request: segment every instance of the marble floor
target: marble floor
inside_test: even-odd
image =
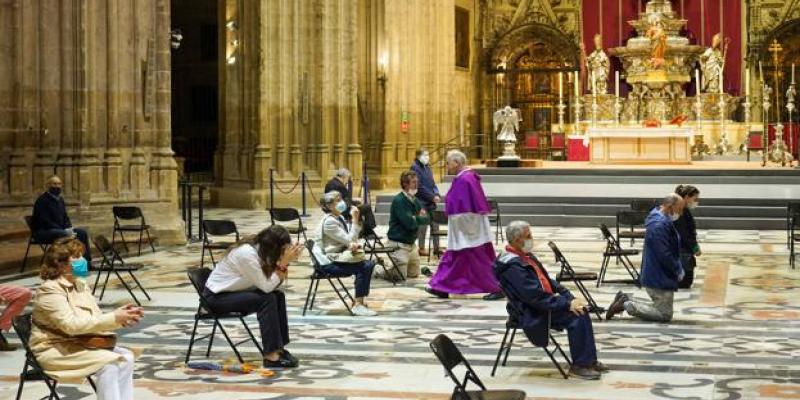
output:
[[[800,270],[789,270],[784,231],[702,231],[700,236],[703,252],[694,289],[676,293],[675,318],[671,324],[643,323],[624,317],[608,321],[595,321],[594,327],[600,359],[613,370],[598,381],[562,380],[543,352],[518,338],[506,365],[490,378],[490,371],[504,330],[505,302],[488,302],[474,296],[445,299],[430,298],[423,290],[427,279],[416,279],[396,286],[380,280],[373,281],[370,305],[380,313],[375,317],[350,317],[328,286],[322,283],[315,310],[301,317],[310,271],[307,255],[292,266],[286,290],[292,341],[288,348],[301,360],[299,369],[273,373],[233,374],[187,369],[183,363],[198,300],[186,277],[185,270],[199,264],[200,244],[168,248],[129,259],[147,264],[138,275],[154,300],[144,303],[148,314],[138,327],[121,331],[120,344],[143,349],[135,370],[136,399],[445,399],[453,387],[429,348],[428,341],[442,332],[453,338],[489,388],[511,388],[524,390],[530,399],[800,399]],[[541,259],[553,262],[546,241],[554,240],[578,270],[598,270],[604,245],[598,229],[535,228],[536,249]],[[23,352],[0,353],[0,399],[12,399],[16,393]],[[269,222],[264,212],[233,210],[211,210],[206,218],[234,219],[243,233],[254,233]],[[590,290],[601,305],[607,305],[620,287],[643,297],[644,293],[631,286],[607,284]],[[129,301],[129,295],[112,279],[102,305],[108,308]],[[222,337],[218,337],[211,352],[210,360],[232,363],[233,355]],[[68,399],[93,398],[89,385],[63,386],[59,391]],[[39,399],[47,393],[43,383],[26,383],[23,399]],[[246,358],[255,362],[258,357],[255,347],[247,343],[241,347]],[[38,280],[33,277],[17,277],[13,282],[35,287]],[[235,323],[224,325],[239,339],[245,332]],[[204,344],[193,351],[193,360],[204,360]],[[315,227],[320,215],[311,215],[306,225]],[[622,276],[613,263],[609,278]],[[555,337],[567,348],[563,332]],[[257,328],[255,318],[247,318],[252,327]]]

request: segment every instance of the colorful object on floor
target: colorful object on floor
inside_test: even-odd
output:
[[[274,375],[274,371],[265,370],[249,364],[238,364],[222,363],[203,361],[191,361],[185,365],[188,368],[202,370],[208,370],[242,374],[248,374],[254,372],[259,372],[260,376],[267,377]]]

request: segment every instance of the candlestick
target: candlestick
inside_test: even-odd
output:
[[[722,94],[724,93],[724,85],[723,70],[722,67],[719,71],[719,93]]]
[[[563,97],[563,74],[564,73],[560,72],[558,74],[558,78],[559,84],[558,82],[559,88],[559,99],[562,99]]]
[[[620,95],[620,75],[619,71],[615,71],[615,96],[618,98]]]
[[[759,67],[760,79],[761,83],[764,83],[764,76],[763,69],[763,65],[761,61],[759,61]]]
[[[791,84],[795,84],[795,65],[796,64],[792,63],[792,69],[791,74],[792,72],[791,78],[792,76]]]
[[[695,79],[697,87],[696,90],[696,95],[698,95],[700,94],[702,89],[702,85],[700,79],[700,73],[699,69],[696,69],[695,72]]]
[[[749,69],[746,69],[745,72],[745,96],[746,98],[750,96],[750,74]]]

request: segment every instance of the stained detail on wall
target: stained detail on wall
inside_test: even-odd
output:
[[[155,85],[155,76],[154,72],[156,63],[155,40],[151,38],[147,42],[147,59],[142,64],[142,80],[143,88],[142,92],[143,100],[142,98],[143,105],[142,110],[144,119],[149,121],[153,114],[155,105],[155,94],[156,90]]]
[[[470,45],[469,41],[470,35],[470,18],[469,11],[460,7],[455,7],[455,66],[463,68],[469,68],[470,50]]]

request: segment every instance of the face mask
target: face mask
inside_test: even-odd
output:
[[[532,238],[528,238],[530,239],[526,239],[523,245],[522,250],[526,253],[532,253],[534,249],[534,243]]]
[[[673,222],[678,220],[681,216],[680,214],[671,214],[671,218]]]
[[[335,209],[341,213],[343,213],[347,210],[347,206],[346,203],[342,200],[340,200],[337,204]]]
[[[88,268],[88,262],[83,256],[77,259],[72,261],[72,272],[74,277],[83,278],[88,277],[89,273]]]
[[[50,187],[48,190],[48,192],[52,195],[57,197],[61,195],[62,189],[59,187]]]
[[[687,206],[691,209],[694,209],[698,207],[699,206],[699,202],[692,202]]]
[[[426,154],[419,156],[419,161],[424,165],[428,165],[430,156]]]

